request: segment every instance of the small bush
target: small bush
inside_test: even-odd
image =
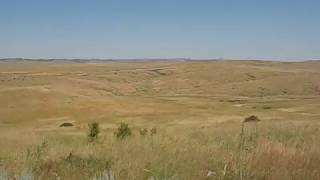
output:
[[[98,136],[100,132],[99,128],[99,124],[96,122],[92,122],[94,123],[89,123],[88,125],[89,129],[88,136],[88,141],[91,142],[96,141],[94,140],[98,139]]]
[[[124,139],[132,134],[131,130],[128,125],[129,124],[123,123],[122,122],[115,133],[115,136],[119,139]]]
[[[150,130],[150,135],[155,135],[157,133],[157,129],[155,127]]]
[[[148,133],[148,129],[147,128],[143,128],[139,130],[140,135],[143,136],[147,135]]]

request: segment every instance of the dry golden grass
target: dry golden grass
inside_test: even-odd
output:
[[[261,122],[259,132],[258,143],[253,142],[254,131],[248,126],[245,133],[244,151],[241,155],[240,162],[238,156],[238,149],[240,129],[240,124],[236,123],[223,124],[202,128],[189,128],[177,127],[171,130],[159,128],[156,135],[141,136],[137,129],[133,129],[133,135],[123,140],[117,140],[114,136],[112,130],[103,132],[98,141],[94,143],[88,143],[86,136],[64,135],[60,136],[54,135],[48,136],[34,145],[30,145],[5,154],[6,158],[2,159],[2,165],[9,173],[16,174],[31,168],[36,179],[55,179],[57,175],[63,179],[90,179],[109,170],[115,179],[147,179],[151,177],[159,179],[239,179],[239,162],[243,168],[243,179],[320,179],[320,154],[318,150],[320,146],[320,131],[317,123],[310,127],[310,122],[304,122],[300,124],[294,124],[289,121],[276,124],[272,122]]]
[[[101,175],[106,179],[108,173],[118,180],[127,179],[184,179],[188,180],[213,179],[277,179],[281,180],[302,179],[320,179],[320,113],[320,62],[288,63],[245,61],[226,61],[176,62],[158,61],[156,62],[130,62],[98,64],[48,64],[44,63],[32,64],[0,64],[0,177],[14,177],[22,176],[39,179],[92,179]],[[88,130],[87,123],[97,121],[101,129],[101,135],[96,143],[88,143],[86,135]],[[116,140],[114,133],[121,122],[128,123],[134,134],[125,140]],[[241,141],[241,122],[250,115],[257,115],[262,121],[257,124],[247,123]],[[157,135],[140,136],[139,129],[157,127]],[[59,127],[64,122],[74,123],[73,127]],[[239,142],[243,147],[239,151]]]

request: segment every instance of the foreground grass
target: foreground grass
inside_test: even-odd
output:
[[[102,130],[102,134],[96,142],[88,143],[86,136],[57,135],[47,135],[37,144],[14,150],[10,153],[0,154],[0,179],[9,179],[14,177],[18,179],[111,179],[121,180],[123,179],[172,180],[180,179],[187,180],[216,179],[273,179],[277,180],[308,179],[320,179],[320,133],[319,124],[315,122],[296,122],[292,121],[284,122],[259,122],[257,133],[254,124],[246,125],[243,142],[240,138],[240,124],[235,122],[228,122],[209,127],[176,127],[158,128],[156,134],[140,135],[138,129],[133,129],[133,135],[123,140],[118,140],[113,134],[115,130],[109,129]],[[238,149],[241,142],[243,143],[242,149]]]

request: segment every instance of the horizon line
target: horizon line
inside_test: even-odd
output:
[[[149,58],[35,58],[15,57],[7,57],[3,58],[0,58],[0,61],[7,60],[34,60],[38,61],[45,60],[43,61],[50,60],[71,60],[69,61],[76,60],[84,60],[91,61],[89,60],[104,61],[118,61],[116,60],[123,61],[128,61],[151,60],[149,61],[155,60],[159,61],[160,60],[170,60],[191,61],[260,61],[281,62],[299,62],[316,61],[320,61],[320,58],[316,58],[296,59],[282,59],[262,58],[256,58],[258,59],[252,58],[245,59],[243,58],[187,58],[183,57],[165,58],[159,58],[155,57]]]

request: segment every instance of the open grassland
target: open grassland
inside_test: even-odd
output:
[[[43,179],[137,179],[157,180],[246,179],[272,179],[281,180],[320,179],[320,62],[287,63],[256,61],[139,61],[135,62],[110,62],[101,64],[85,63],[0,63],[0,179],[18,178]],[[89,143],[87,137],[88,128],[87,124],[94,121],[99,123],[101,133],[95,142]],[[127,123],[132,130],[132,135],[122,140],[115,138],[114,133],[121,122]],[[251,115],[259,116],[261,122],[245,123],[244,131],[241,135],[242,120]],[[149,130],[146,136],[139,133],[142,128],[156,128],[157,132],[151,135]],[[73,123],[72,127],[59,127],[64,123]]]

